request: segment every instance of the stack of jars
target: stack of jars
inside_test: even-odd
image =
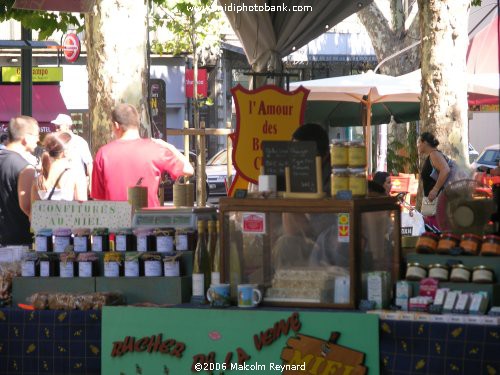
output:
[[[365,197],[367,193],[366,158],[366,148],[363,142],[354,142],[334,141],[331,146],[331,165],[332,169],[331,182],[331,193],[332,197],[336,197],[338,192],[349,190],[353,197]]]

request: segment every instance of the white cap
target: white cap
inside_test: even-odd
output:
[[[65,114],[58,114],[57,118],[53,120],[50,122],[57,125],[64,125],[71,126],[72,124],[72,120],[70,116]]]

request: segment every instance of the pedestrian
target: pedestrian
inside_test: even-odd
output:
[[[32,200],[62,200],[71,201],[75,200],[82,201],[87,201],[87,182],[85,177],[76,168],[73,162],[67,156],[67,147],[71,143],[72,137],[68,132],[59,132],[46,135],[44,142],[44,151],[41,157],[41,161],[42,168],[41,172],[37,177],[31,191]]]
[[[74,133],[71,129],[73,122],[70,116],[65,114],[59,114],[51,123],[55,124],[58,131],[67,133],[72,137],[67,147],[67,153],[66,157],[74,163],[75,171],[88,178],[88,186],[90,190],[93,162],[92,155],[87,141],[82,137]]]
[[[380,193],[386,196],[390,196],[390,192],[392,187],[392,182],[389,173],[382,171],[377,171],[374,175],[372,180],[373,184],[368,184],[372,187],[372,191]]]
[[[5,149],[0,150],[0,245],[28,245],[32,243],[32,237],[30,231],[31,201],[30,194],[32,183],[35,177],[35,167],[27,162],[24,155],[34,151],[39,137],[39,127],[37,122],[34,118],[27,116],[18,116],[10,120],[8,131],[10,141]]]
[[[160,142],[156,140],[140,138],[139,130],[140,126],[140,117],[135,107],[129,104],[122,103],[117,105],[113,110],[111,115],[112,125],[115,140],[100,148],[97,153],[94,162],[91,194],[94,199],[118,201],[127,201],[128,188],[139,184],[148,188],[148,207],[154,207],[159,206],[158,189],[160,178],[163,172],[167,172],[174,180],[181,176],[191,176],[194,172],[193,168],[188,159],[173,146],[166,142]]]
[[[9,139],[8,134],[5,133],[0,135],[0,149],[5,149],[9,141]]]

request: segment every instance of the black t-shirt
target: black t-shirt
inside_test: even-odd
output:
[[[26,168],[29,164],[23,157],[16,152],[4,149],[0,150],[0,245],[26,245],[32,243],[32,237],[30,231],[30,224],[29,219],[21,209],[19,204],[18,193],[18,177],[22,170]]]
[[[433,168],[432,163],[431,165],[430,157],[428,156],[425,161],[421,170],[421,177],[423,185],[424,195],[426,198],[435,185],[436,181],[431,177],[430,176],[432,172]]]

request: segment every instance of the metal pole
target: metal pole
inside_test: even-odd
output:
[[[30,43],[32,39],[32,30],[21,26],[21,39],[25,42],[28,47],[21,49],[21,114],[23,115],[32,116],[32,51]]]

